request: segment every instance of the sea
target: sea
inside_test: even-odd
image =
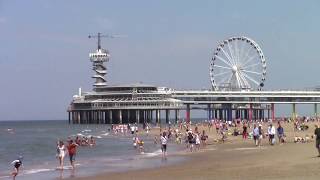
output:
[[[161,158],[160,144],[154,144],[154,136],[148,135],[138,136],[145,142],[144,146],[145,148],[144,153],[139,153],[133,146],[132,140],[133,136],[129,132],[126,134],[119,134],[115,135],[109,131],[111,125],[78,125],[70,124],[66,121],[55,121],[0,121],[0,180],[5,179],[13,179],[10,175],[13,169],[11,162],[21,155],[23,158],[23,165],[21,173],[18,176],[19,179],[33,180],[42,179],[64,179],[76,177],[86,177],[95,175],[104,172],[117,172],[140,169],[153,168],[164,166],[171,164],[178,163],[185,160],[180,156],[170,157],[166,159]],[[94,136],[96,140],[96,146],[80,146],[77,148],[76,165],[75,171],[71,168],[68,155],[65,158],[64,162],[65,166],[63,171],[57,169],[59,163],[56,157],[56,142],[62,139],[65,143],[69,136],[73,139],[78,135],[87,136]],[[183,151],[184,147],[172,143],[168,145],[168,154]]]

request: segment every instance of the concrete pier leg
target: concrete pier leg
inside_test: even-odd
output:
[[[170,111],[168,110],[165,111],[166,115],[166,124],[169,124],[169,121]]]
[[[154,111],[152,110],[150,110],[150,123],[153,123],[153,115]]]
[[[249,121],[252,121],[252,112],[253,114],[252,110],[253,112],[252,105],[253,104],[250,104],[249,111]]]
[[[175,124],[179,123],[178,122],[178,110],[175,110]]]
[[[68,112],[68,123],[71,124],[71,114],[72,113]]]
[[[119,113],[119,124],[122,124],[122,110],[120,108]]]
[[[233,115],[232,110],[232,104],[228,104],[227,113],[227,119],[228,121],[232,121],[233,119],[232,113]]]
[[[314,116],[317,117],[318,116],[317,109],[317,103],[315,103],[314,106]]]
[[[210,114],[212,113],[211,108],[211,104],[206,105],[209,106],[207,108],[208,120],[211,120],[212,116],[211,118],[212,115]]]
[[[158,125],[160,122],[160,110],[156,110],[156,124]]]
[[[113,117],[112,110],[109,110],[109,120],[110,124],[113,124]]]
[[[271,106],[271,115],[272,121],[275,121],[275,110],[274,103],[272,103]]]
[[[220,119],[220,113],[219,109],[216,109],[216,110],[215,114],[216,112],[215,117],[216,119]]]
[[[136,123],[139,124],[140,122],[140,110],[136,110]]]
[[[292,119],[295,120],[296,120],[296,115],[297,117],[296,112],[296,105],[294,102],[292,105]]]
[[[187,104],[186,113],[186,122],[189,123],[190,123],[191,119],[190,121],[190,115],[191,111],[190,108],[190,104]]]

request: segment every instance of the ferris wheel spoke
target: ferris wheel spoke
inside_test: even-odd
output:
[[[233,61],[233,65],[237,64],[235,62],[234,54],[233,56],[233,51],[231,50],[230,43],[228,43],[228,47],[231,57]]]
[[[234,74],[232,72],[231,75],[228,79],[227,83],[231,83],[232,78]]]
[[[230,69],[231,71],[232,68],[218,65],[214,65],[214,67],[222,68],[226,69]]]
[[[221,86],[222,82],[228,82],[230,81],[227,79],[229,79],[233,76],[232,75],[231,73],[231,77],[227,76],[223,77],[220,81],[218,80],[216,80],[217,83],[215,84],[220,84]],[[228,77],[229,77],[230,78],[228,78]],[[226,80],[227,80],[228,81],[226,81]]]
[[[242,69],[247,69],[247,68],[256,66],[262,64],[260,62],[255,64],[254,64],[242,67]]]
[[[243,57],[244,60],[247,59],[252,49],[253,48],[248,48],[248,49],[245,54],[244,59]]]
[[[249,73],[258,74],[256,75],[261,75],[263,74],[258,72],[246,70],[242,69],[242,71]]]
[[[239,62],[240,64],[240,60],[243,59],[243,53],[242,53],[244,50],[244,46],[245,42],[244,44],[242,40],[241,42],[242,42],[240,47],[239,58]]]
[[[257,85],[260,86],[260,83],[259,83],[248,75],[244,73],[243,74],[244,76]]]
[[[244,66],[246,65],[254,59],[257,55],[252,55],[254,56],[249,57],[247,61],[244,61],[246,62],[241,65]]]
[[[239,74],[242,80],[243,80],[246,87],[250,88],[250,84],[249,83],[243,75],[241,71],[239,71]]]
[[[225,52],[223,48],[221,48],[222,51],[229,61],[229,62],[232,68],[233,64],[231,58],[228,53]]]
[[[226,62],[228,61],[223,58],[217,55],[214,57],[216,57],[220,60],[223,61],[223,62],[231,67],[232,67],[232,63]]]
[[[230,73],[229,71],[225,71],[227,72],[217,73],[219,74],[214,74],[214,76],[219,76]]]
[[[241,88],[242,87],[242,83],[238,73],[237,71],[235,74],[238,84],[238,88]]]
[[[235,58],[236,64],[239,64],[239,59],[240,61],[239,57],[240,59],[239,54],[238,44],[237,41],[234,41],[235,47]]]

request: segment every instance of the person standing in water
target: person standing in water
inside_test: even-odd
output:
[[[166,132],[163,132],[163,133],[160,140],[161,140],[161,146],[162,154],[162,158],[166,158],[167,154],[167,141]]]
[[[70,162],[70,163],[72,167],[73,170],[75,168],[75,164],[74,163],[77,149],[77,145],[78,146],[72,139],[69,141],[69,145],[67,146]]]
[[[13,180],[15,180],[16,177],[19,173],[19,168],[22,167],[22,156],[20,156],[20,157],[10,163],[14,166],[14,171],[11,173],[13,178]]]
[[[57,153],[59,154],[57,154],[59,161],[60,169],[63,170],[64,160],[66,149],[64,145],[63,141],[59,141],[58,144],[57,149]]]

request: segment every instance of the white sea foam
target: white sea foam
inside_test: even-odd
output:
[[[25,170],[23,174],[33,174],[43,172],[54,171],[54,169],[31,169],[29,170]]]
[[[142,155],[149,157],[153,157],[158,156],[162,154],[162,151],[161,150],[157,150],[151,153],[145,153]]]
[[[101,136],[108,136],[110,134],[108,133],[103,133],[105,134],[101,134]]]
[[[10,176],[0,176],[0,179],[6,179],[12,177]]]

